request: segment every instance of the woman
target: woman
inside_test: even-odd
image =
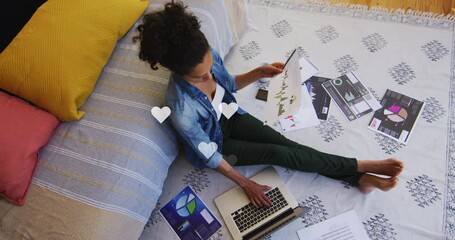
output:
[[[254,206],[270,206],[271,203],[263,192],[271,188],[252,181],[238,173],[223,157],[233,155],[237,158],[236,166],[244,165],[265,164],[276,165],[307,172],[315,172],[332,178],[346,181],[357,186],[363,192],[369,192],[377,188],[387,192],[399,182],[397,177],[403,169],[403,163],[393,158],[374,161],[365,161],[320,152],[287,139],[280,134],[239,108],[235,114],[228,119],[219,112],[218,107],[223,101],[228,104],[236,101],[232,93],[261,78],[270,78],[282,72],[283,63],[278,62],[259,67],[247,73],[235,76],[228,73],[218,53],[210,47],[204,35],[200,30],[200,24],[197,18],[189,12],[181,2],[166,4],[164,10],[145,15],[142,24],[138,26],[139,35],[134,40],[140,40],[140,59],[146,61],[156,70],[159,64],[169,69],[172,73],[167,92],[166,105],[171,108],[170,120],[184,146],[185,153],[189,161],[195,166],[213,168],[242,187]],[[389,176],[389,178],[380,178],[366,173],[374,173]],[[211,149],[206,146],[218,147]]]

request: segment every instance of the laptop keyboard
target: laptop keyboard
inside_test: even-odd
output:
[[[269,216],[288,205],[288,203],[284,197],[281,193],[278,188],[275,188],[264,194],[271,200],[272,204],[270,207],[257,208],[256,209],[252,203],[247,204],[231,214],[240,232],[243,232],[252,226]]]

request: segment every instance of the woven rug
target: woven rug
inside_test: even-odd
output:
[[[388,192],[375,191],[366,195],[346,183],[312,173],[304,173],[276,167],[300,205],[311,207],[311,212],[271,235],[266,239],[298,239],[296,231],[353,209],[357,212],[369,237],[374,240],[391,239],[455,239],[455,132],[454,57],[454,19],[425,13],[399,11],[392,13],[380,9],[370,10],[358,6],[350,7],[310,3],[249,0],[252,28],[232,50],[224,62],[232,73],[242,73],[267,62],[284,61],[293,48],[297,48],[299,55],[307,58],[319,68],[318,76],[333,78],[352,71],[379,101],[388,89],[408,95],[427,103],[407,144],[403,144],[368,129],[367,126],[372,117],[371,113],[353,121],[348,121],[332,101],[328,119],[314,127],[302,129],[284,134],[289,138],[320,150],[361,159],[380,159],[395,157],[403,160],[405,167],[397,187]],[[140,239],[171,239],[175,237],[157,210],[186,185],[191,185],[221,220],[212,199],[235,184],[211,169],[193,168],[180,156],[172,166],[160,199]],[[259,119],[263,118],[265,103],[254,98],[257,90],[264,85],[254,83],[237,93],[238,104]],[[243,174],[251,176],[265,166],[236,167]],[[231,239],[230,234],[223,226],[211,239]],[[272,126],[279,131],[281,126],[277,123]]]

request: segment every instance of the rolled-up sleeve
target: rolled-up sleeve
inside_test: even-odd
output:
[[[211,156],[206,163],[207,167],[214,169],[218,167],[222,160],[222,155],[217,151]]]
[[[230,91],[232,92],[236,92],[238,90],[237,85],[236,77],[238,76],[230,74],[230,83],[231,83],[230,87],[231,87]]]

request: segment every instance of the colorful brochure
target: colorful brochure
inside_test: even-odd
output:
[[[170,201],[159,210],[161,214],[169,225],[180,239],[185,240],[201,239],[206,240],[216,232],[221,227],[221,223],[204,203],[190,186],[187,186]]]
[[[388,89],[381,101],[382,108],[375,112],[368,126],[368,128],[391,138],[403,144],[407,144],[413,129],[424,107],[425,103],[400,93]]]

